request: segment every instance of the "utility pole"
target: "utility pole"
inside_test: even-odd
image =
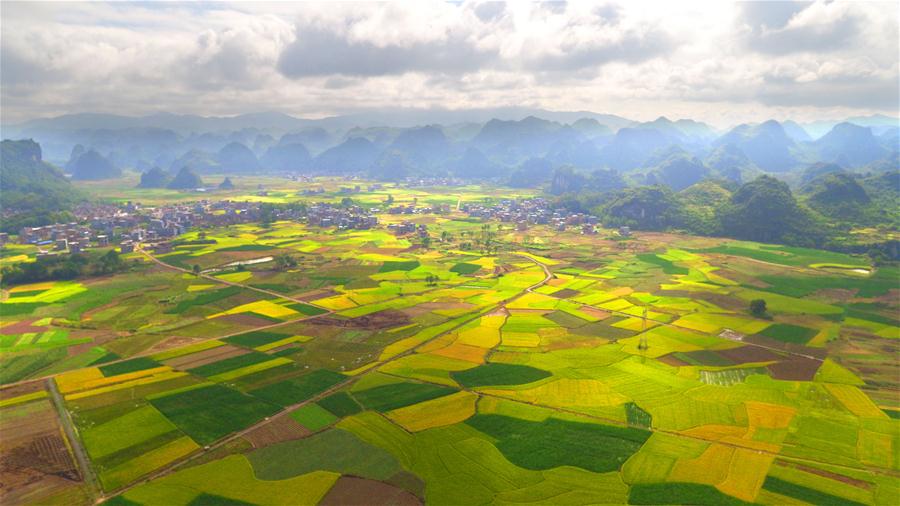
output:
[[[639,342],[638,349],[645,352],[648,348],[648,344],[646,335],[647,325],[647,308],[644,306],[642,316],[642,327],[641,336]]]

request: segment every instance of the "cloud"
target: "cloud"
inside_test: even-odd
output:
[[[295,78],[335,75],[354,76],[377,76],[403,73],[412,71],[446,73],[458,73],[474,71],[495,60],[497,53],[482,50],[468,42],[464,36],[451,34],[444,40],[405,45],[391,44],[380,45],[368,40],[350,40],[346,35],[310,26],[297,28],[297,38],[281,54],[278,61],[278,68],[286,77]]]
[[[4,123],[33,117],[85,111],[142,114],[164,111],[217,115],[276,110],[302,116],[321,116],[367,109],[401,107],[486,108],[528,105],[559,110],[592,110],[642,118],[680,115],[712,120],[741,114],[813,116],[883,112],[896,114],[900,53],[897,4],[888,2],[587,2],[555,3],[462,1],[452,3],[425,1],[406,3],[233,3],[5,3],[0,15],[7,28],[0,39],[0,96]]]

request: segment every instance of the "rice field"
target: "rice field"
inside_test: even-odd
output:
[[[100,494],[114,504],[330,504],[328,498],[381,494],[434,504],[793,504],[886,504],[899,493],[897,334],[896,269],[869,266],[861,256],[681,235],[638,232],[623,248],[604,231],[592,237],[535,224],[524,234],[505,223],[489,223],[499,245],[488,254],[470,243],[483,224],[454,209],[448,214],[415,214],[402,217],[428,226],[434,241],[427,249],[413,236],[395,236],[382,225],[401,220],[388,214],[374,230],[332,230],[289,221],[205,229],[186,233],[161,262],[190,270],[195,263],[204,272],[200,277],[143,261],[137,271],[102,278],[2,287],[0,329],[0,409],[12,414],[55,399],[42,380],[49,378],[99,479]],[[494,197],[472,187],[411,189],[387,184],[381,191],[357,195],[375,206],[390,194],[398,202],[475,202],[519,194],[502,188]],[[262,198],[242,185],[230,196],[300,202],[295,182],[268,179],[269,195]],[[323,201],[340,200],[340,181],[325,179]],[[184,197],[181,193],[139,191],[156,203]],[[3,256],[2,262],[28,261],[36,253],[26,248]],[[270,258],[292,254],[298,265],[280,270]],[[748,305],[755,299],[765,299],[768,313],[754,316]],[[0,441],[4,459],[20,455]],[[161,476],[118,493],[157,471]],[[838,266],[866,268],[867,276]]]

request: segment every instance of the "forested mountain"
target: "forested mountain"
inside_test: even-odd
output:
[[[78,157],[72,164],[72,177],[76,180],[100,180],[116,178],[122,176],[122,171],[117,167],[108,159],[92,148]]]
[[[166,186],[169,189],[194,189],[203,187],[202,179],[189,168],[184,166]]]
[[[171,176],[165,171],[158,167],[154,167],[148,171],[141,174],[140,182],[138,185],[139,188],[165,188],[169,182]]]
[[[3,140],[0,146],[0,210],[4,217],[1,230],[7,232],[16,232],[23,226],[39,226],[60,221],[68,221],[72,216],[66,212],[69,207],[82,198],[81,194],[74,188],[59,169],[43,160],[40,145],[32,140]]]

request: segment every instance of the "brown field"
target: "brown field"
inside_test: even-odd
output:
[[[378,505],[411,506],[422,505],[421,500],[403,489],[384,483],[367,479],[348,476],[341,476],[325,496],[319,503],[320,506],[353,506],[360,505],[373,506]]]
[[[550,295],[557,298],[566,299],[578,296],[581,292],[577,290],[567,288],[558,291],[551,294]]]
[[[236,313],[238,314],[233,314],[217,317],[217,321],[237,325],[252,327],[260,327],[270,325],[274,322],[253,315],[248,313]]]
[[[799,381],[811,381],[815,376],[817,370],[821,366],[822,362],[802,357],[798,357],[788,360],[772,364],[767,367],[773,379]]]
[[[368,330],[379,330],[397,327],[409,323],[409,319],[407,315],[400,311],[394,310],[386,310],[354,318],[342,319],[334,317],[322,317],[309,320],[309,322],[315,325],[324,325],[349,328],[360,328]]]
[[[0,400],[4,400],[39,391],[44,389],[45,383],[42,379],[3,388],[0,392]]]
[[[0,456],[0,504],[17,504],[38,502],[40,498],[59,493],[70,487],[76,487],[82,484],[81,477],[70,454],[55,412],[48,400],[42,400],[7,408],[0,411]]]
[[[229,345],[219,346],[219,347],[206,350],[165,361],[164,364],[174,368],[183,370],[190,369],[228,358],[242,355],[250,352],[249,350]]]
[[[303,438],[312,433],[289,416],[280,416],[265,424],[245,434],[243,437],[252,444],[254,448],[260,448],[284,441]]]
[[[718,354],[730,360],[736,364],[740,364],[762,362],[769,362],[783,360],[782,356],[770,350],[757,346],[741,346],[741,347],[717,351]]]
[[[31,332],[43,332],[48,329],[45,327],[35,327],[30,324],[37,320],[31,319],[33,320],[25,320],[6,325],[2,327],[2,334],[19,334]]]

